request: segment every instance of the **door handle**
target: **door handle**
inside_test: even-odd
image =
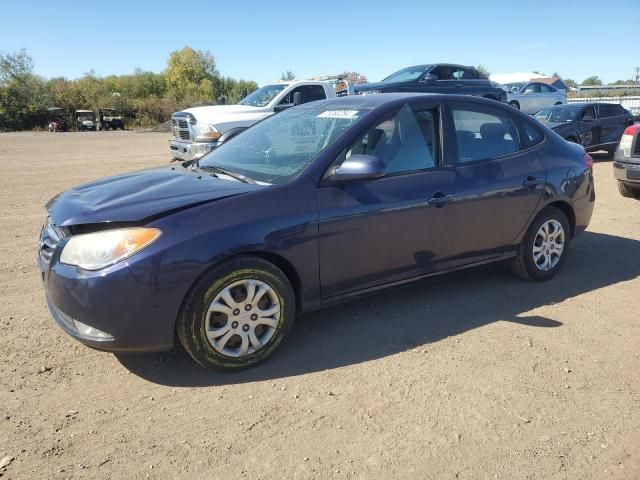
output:
[[[443,206],[454,199],[454,195],[445,195],[440,192],[437,192],[433,197],[428,200],[428,204],[430,205],[434,205],[439,208]]]
[[[527,188],[531,190],[534,190],[537,186],[542,185],[546,182],[544,181],[546,180],[532,177],[528,177],[523,183],[523,185]]]

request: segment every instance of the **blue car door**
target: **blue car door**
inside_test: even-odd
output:
[[[448,191],[452,188],[454,177],[452,169],[441,167],[440,122],[440,107],[432,103],[415,111],[408,105],[375,122],[335,160],[334,167],[353,154],[375,155],[385,163],[386,175],[379,179],[320,185],[318,192],[320,276],[323,299],[400,281],[444,268],[452,246],[455,218],[449,204]]]
[[[480,103],[450,102],[450,128],[457,151],[457,157],[454,164],[455,182],[453,204],[457,220],[455,239],[453,248],[454,266],[496,258],[512,248],[514,243],[527,227],[543,195],[546,178],[546,172],[535,144],[541,142],[544,137],[538,129],[527,123],[515,119],[508,110]]]

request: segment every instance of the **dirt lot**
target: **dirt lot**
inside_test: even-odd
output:
[[[640,479],[640,202],[620,197],[608,161],[600,156],[595,167],[598,201],[590,229],[575,241],[563,271],[551,283],[524,284],[497,266],[423,281],[366,299],[304,316],[285,346],[263,366],[240,374],[216,374],[199,369],[182,352],[116,356],[87,349],[64,334],[49,317],[35,260],[38,231],[45,215],[43,204],[57,192],[86,180],[168,162],[166,134],[104,132],[79,134],[0,134],[0,352],[0,457],[15,457],[0,473],[5,478],[301,478],[566,479]]]

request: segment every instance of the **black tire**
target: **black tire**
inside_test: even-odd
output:
[[[187,295],[177,322],[177,334],[183,347],[196,362],[207,369],[223,371],[236,371],[255,366],[267,359],[277,348],[292,330],[295,317],[295,296],[289,281],[282,271],[271,263],[258,257],[246,255],[233,258],[216,265],[199,279]],[[206,335],[206,327],[209,320],[208,308],[217,295],[226,287],[233,283],[245,279],[254,279],[265,283],[274,290],[280,303],[280,311],[279,324],[266,344],[257,350],[242,357],[227,356],[215,350]],[[227,316],[226,322],[232,322]]]
[[[640,199],[640,187],[635,188],[625,183],[618,181],[618,187],[620,194],[624,197],[629,198]]]
[[[562,266],[568,254],[571,234],[570,226],[567,217],[560,209],[551,206],[542,210],[530,225],[518,249],[517,256],[511,261],[511,268],[514,274],[525,280],[537,282],[545,281],[553,278]],[[533,252],[534,242],[538,231],[548,220],[556,220],[561,224],[565,234],[564,247],[556,265],[549,270],[544,271],[538,268],[535,263],[533,257]]]
[[[520,108],[520,106],[518,102],[516,101],[512,101],[508,103],[510,104],[509,105],[514,108],[519,110]]]

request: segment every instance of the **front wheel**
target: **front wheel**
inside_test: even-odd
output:
[[[570,237],[570,227],[566,215],[556,207],[546,207],[533,221],[519,247],[517,256],[513,260],[511,266],[514,273],[525,280],[534,281],[545,281],[554,277],[564,262],[569,247]]]
[[[508,103],[510,104],[509,105],[514,108],[519,110],[520,108],[520,106],[518,102],[516,101],[512,101]]]
[[[182,345],[194,360],[205,368],[226,371],[235,371],[254,366],[267,359],[276,349],[292,329],[295,315],[295,296],[290,283],[282,271],[270,262],[254,256],[241,256],[223,262],[210,270],[196,283],[187,296],[177,323],[177,333]]]

